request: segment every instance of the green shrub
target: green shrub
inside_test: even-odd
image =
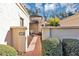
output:
[[[18,54],[16,50],[12,47],[11,47],[8,45],[4,45],[0,44],[0,56],[16,56]]]
[[[47,39],[42,41],[43,49],[43,55],[46,56],[61,56],[62,55],[62,51],[61,42],[59,39],[55,38],[49,38]]]
[[[63,55],[66,56],[79,56],[79,40],[75,39],[63,39],[62,43],[63,49]]]

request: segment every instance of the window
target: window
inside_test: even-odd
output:
[[[24,20],[21,16],[20,19],[20,26],[24,26]]]

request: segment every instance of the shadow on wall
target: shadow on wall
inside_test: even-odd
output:
[[[27,42],[27,46],[28,48],[31,42],[33,37],[31,35],[29,36],[28,37]]]
[[[6,41],[8,45],[12,45],[11,35],[11,31],[10,29],[7,33],[5,39],[5,43]]]

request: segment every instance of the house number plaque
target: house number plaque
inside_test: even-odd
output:
[[[25,34],[25,32],[19,32],[20,37],[21,36],[24,36]]]

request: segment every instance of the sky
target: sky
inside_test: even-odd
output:
[[[74,14],[77,12],[79,12],[79,3],[26,3],[25,5],[27,9],[33,12],[36,12],[37,9],[38,11],[37,10],[38,14],[39,15],[48,19],[48,18],[53,17],[59,16],[57,17],[61,18],[64,17],[59,14],[65,13],[69,13],[70,12]],[[33,14],[33,13],[32,12],[32,14]]]

